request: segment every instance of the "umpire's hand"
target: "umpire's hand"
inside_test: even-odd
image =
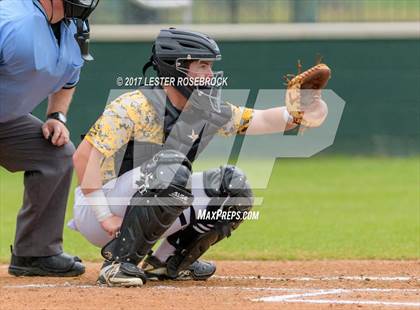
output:
[[[42,131],[45,139],[49,140],[50,139],[51,139],[51,143],[56,146],[61,146],[67,144],[70,140],[70,134],[68,130],[65,125],[61,122],[57,120],[53,119],[49,119],[43,124],[42,129]]]

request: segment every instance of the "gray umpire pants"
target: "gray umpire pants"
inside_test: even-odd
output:
[[[75,149],[71,142],[61,147],[56,147],[43,137],[41,127],[43,123],[31,114],[12,121],[0,123],[0,165],[11,172],[24,171],[24,189],[23,204],[18,214],[14,246],[14,254],[20,256],[48,256],[62,253],[62,240],[64,219],[67,201],[72,175],[72,155]],[[15,206],[2,205],[1,208],[14,208]]]

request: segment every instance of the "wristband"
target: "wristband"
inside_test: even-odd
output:
[[[85,199],[87,203],[92,209],[95,215],[96,219],[100,222],[101,222],[108,218],[112,216],[111,210],[110,210],[107,199],[104,194],[102,190],[98,190],[93,192],[86,195],[85,194]]]
[[[287,124],[292,123],[293,123],[293,118],[287,110],[286,107],[283,111],[283,118],[284,120]]]

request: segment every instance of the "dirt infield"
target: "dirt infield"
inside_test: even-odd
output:
[[[97,287],[95,283],[100,264],[87,262],[87,273],[79,278],[17,278],[9,276],[5,265],[0,266],[0,288],[1,300],[0,309],[154,309],[317,309],[418,309],[420,305],[420,261],[319,261],[301,262],[219,261],[217,274],[206,282],[186,281],[177,281],[149,282],[143,288],[109,288]]]

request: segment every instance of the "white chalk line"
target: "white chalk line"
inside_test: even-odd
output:
[[[253,301],[276,301],[274,302],[286,301],[289,299],[301,298],[306,297],[320,296],[323,295],[338,294],[342,293],[342,289],[334,289],[330,290],[320,290],[317,292],[310,293],[296,294],[289,295],[275,296],[259,297],[261,298],[250,299]]]
[[[100,286],[94,285],[76,285],[66,282],[62,284],[34,284],[14,285],[7,285],[3,286],[3,288],[12,289],[21,289],[40,288],[40,289],[47,288],[83,288],[81,289],[90,288],[100,288]]]
[[[309,289],[297,288],[254,287],[222,286],[196,286],[178,287],[172,286],[161,285],[157,286],[149,286],[150,289],[173,290],[195,290],[199,289],[208,290],[232,290],[255,291],[280,291],[293,294],[277,296],[270,296],[251,299],[252,301],[275,302],[300,303],[325,304],[346,304],[396,306],[405,306],[409,307],[413,306],[418,307],[420,303],[410,302],[363,301],[348,300],[320,299],[299,299],[302,298],[343,293],[362,292],[381,292],[385,293],[394,292],[404,293],[411,292],[420,292],[420,289],[394,289],[372,288],[350,289],[317,289],[313,288]],[[43,289],[48,288],[71,288],[88,289],[90,288],[113,289],[95,285],[75,285],[67,282],[62,284],[38,284],[16,285],[9,285],[3,286],[3,288],[16,289],[28,289],[39,288]]]
[[[276,302],[296,303],[319,304],[340,304],[363,305],[368,305],[389,306],[416,307],[420,307],[420,303],[416,302],[397,302],[377,301],[373,301],[367,300],[369,301],[346,300],[324,299],[303,299],[305,300],[297,299],[287,299],[285,300],[281,300]],[[260,300],[263,301],[268,301],[266,300]]]
[[[288,292],[297,291],[295,292],[304,291],[308,291],[308,289],[296,288],[297,289],[289,288],[285,288],[263,287],[249,287],[227,286],[189,286],[181,287],[165,285],[159,285],[155,286],[146,286],[144,287],[155,289],[169,289],[173,290],[196,289],[207,289],[205,290],[214,289],[225,289],[223,290],[232,289],[244,290],[265,291],[281,291]],[[42,289],[55,288],[108,288],[104,286],[92,285],[81,285],[66,283],[61,284],[35,284],[13,285],[6,285],[2,288],[9,289],[23,289],[38,288]]]
[[[286,281],[301,281],[305,282],[316,281],[337,281],[341,280],[356,281],[420,281],[420,277],[406,276],[331,276],[309,277],[283,277],[261,276],[218,276],[216,275],[211,278],[221,279],[225,279],[244,280],[263,280]]]
[[[166,285],[149,286],[147,284],[145,288],[156,289],[185,290],[194,289],[203,289],[207,290],[211,289],[218,290],[228,290],[261,291],[270,291],[293,292],[311,292],[318,293],[321,291],[327,291],[326,289],[312,288],[288,288],[266,287],[252,287],[230,286],[189,286],[181,287]],[[101,288],[106,289],[109,287],[94,285],[84,285],[72,284],[68,282],[61,284],[35,284],[13,285],[6,285],[2,288],[11,289],[23,289],[38,288],[42,289],[55,288],[80,288],[84,289],[89,288]],[[395,292],[406,293],[411,292],[415,293],[420,292],[420,289],[377,288],[360,288],[358,289],[328,289],[328,291],[336,291],[338,290],[343,293],[360,292],[381,292],[385,293],[390,292]]]
[[[356,292],[394,292],[399,289],[386,289],[370,288],[368,289],[342,289],[320,290],[317,292],[297,294],[284,295],[276,296],[269,296],[251,299],[253,301],[273,302],[296,303],[319,304],[341,304],[364,305],[398,306],[409,307],[420,307],[420,302],[393,302],[383,301],[361,300],[363,301],[355,300],[348,300],[326,299],[302,299],[302,298],[326,295],[346,294]],[[420,290],[413,289],[409,291],[415,292]]]
[[[289,299],[294,299],[307,297],[311,297],[324,295],[337,294],[341,293],[343,291],[340,289],[332,289],[328,290],[319,290],[316,292],[307,293],[295,294],[287,295],[275,296],[259,297],[261,298],[250,299],[253,301],[257,301],[276,302],[281,302],[286,301]]]

